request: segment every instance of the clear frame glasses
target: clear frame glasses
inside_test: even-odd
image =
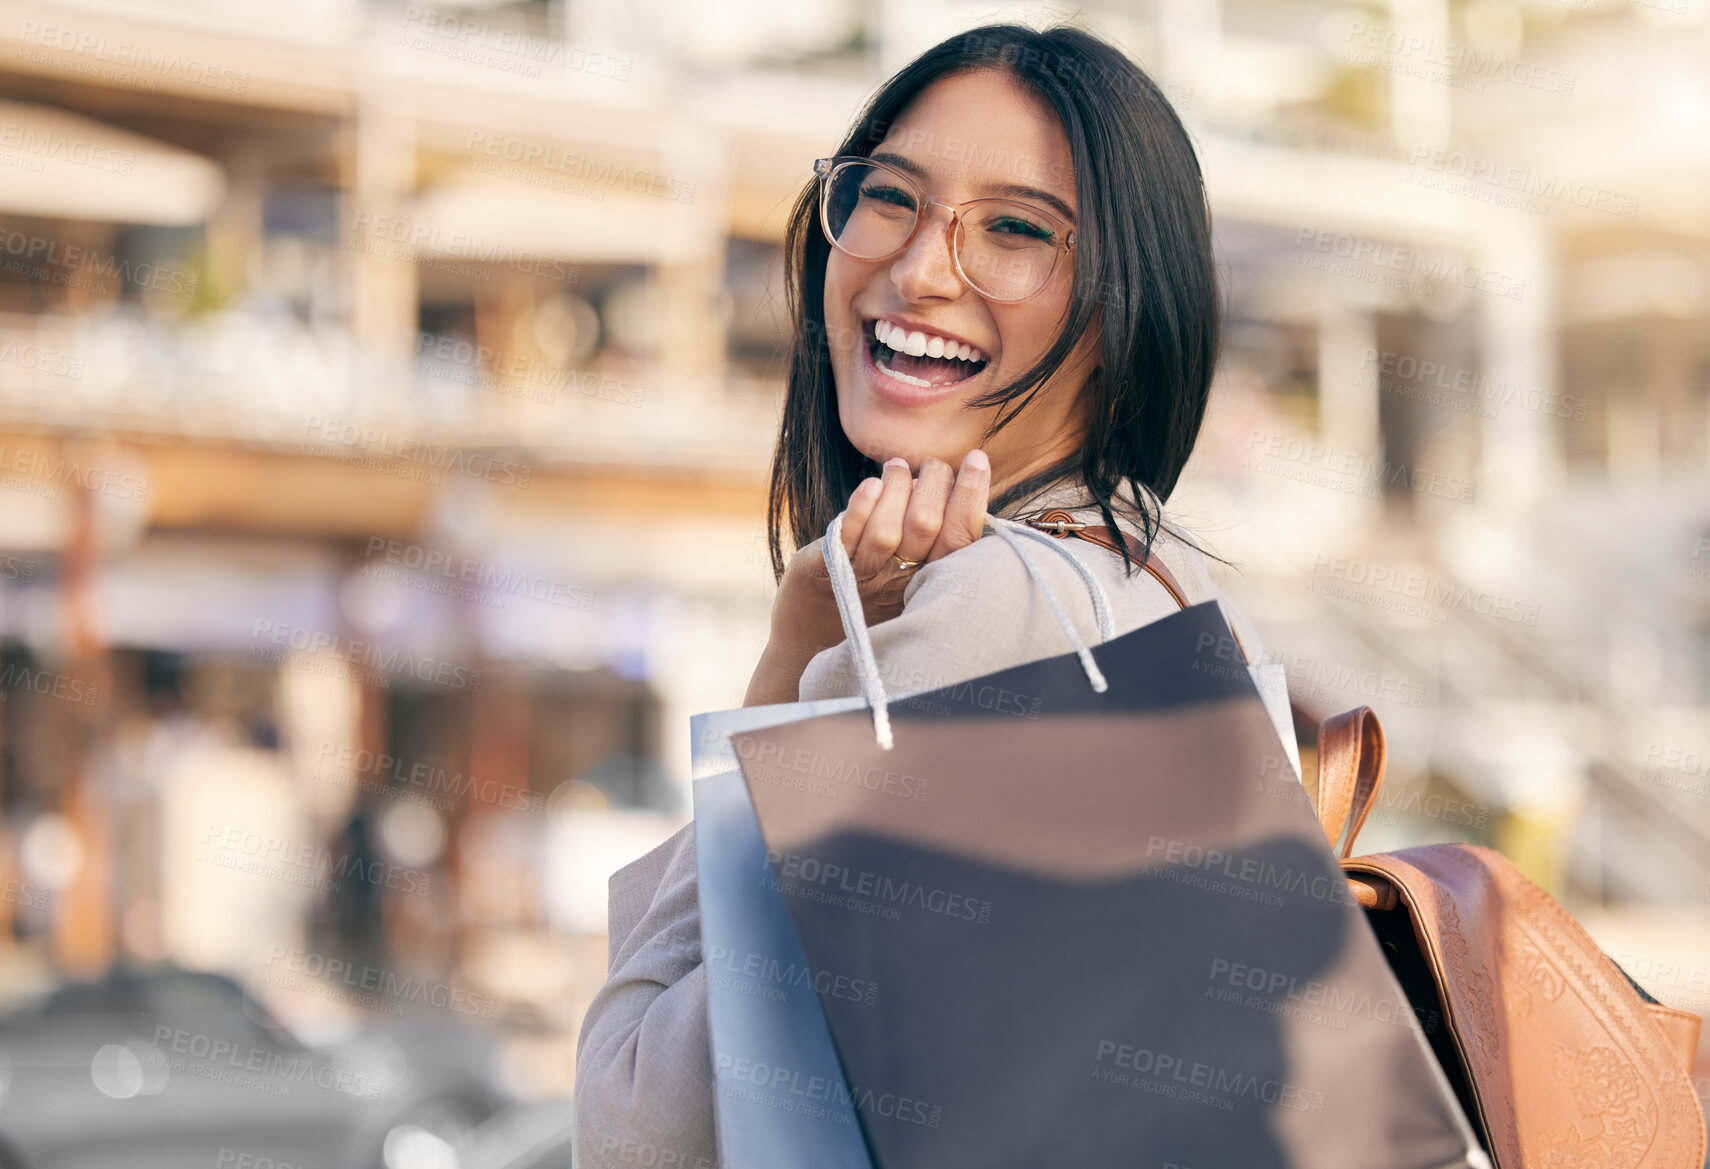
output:
[[[977,293],[993,301],[1012,302],[1032,298],[1048,284],[1064,254],[1073,248],[1076,235],[1060,218],[1029,203],[999,198],[977,199],[958,204],[927,197],[916,180],[897,168],[856,155],[815,160],[815,171],[820,181],[820,219],[828,241],[849,256],[866,261],[885,260],[903,251],[914,239],[931,204],[945,206],[952,215],[952,261],[960,278]]]

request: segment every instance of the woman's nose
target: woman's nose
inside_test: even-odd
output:
[[[929,203],[924,210],[922,223],[906,250],[894,260],[891,269],[891,279],[904,299],[912,301],[936,296],[950,298],[960,295],[965,287],[956,271],[952,256],[953,237],[956,227],[956,211],[941,204]]]

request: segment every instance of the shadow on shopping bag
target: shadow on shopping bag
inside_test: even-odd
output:
[[[1093,882],[1057,880],[865,834],[840,834],[772,864],[811,965],[878,988],[874,1006],[820,996],[857,1111],[878,1165],[888,1169],[959,1163],[993,1166],[1115,1164],[1140,1152],[1179,1165],[1287,1166],[1309,1163],[1279,1118],[1321,1117],[1337,1097],[1369,1091],[1352,1071],[1331,1083],[1296,1075],[1279,1017],[1315,1021],[1331,1044],[1359,1026],[1407,1026],[1407,1002],[1372,1002],[1372,989],[1323,981],[1343,949],[1350,919],[1331,888],[1346,888],[1315,851],[1286,838],[1227,853],[1183,848],[1177,858],[1119,878]]]

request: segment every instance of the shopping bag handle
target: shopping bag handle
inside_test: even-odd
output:
[[[888,699],[879,674],[850,558],[840,536],[845,513],[841,512],[831,521],[821,545],[845,634],[851,644],[862,691],[872,709],[877,740],[883,749],[892,750],[893,740],[888,712]],[[1090,591],[1101,642],[1112,639],[1114,631],[1107,595],[1089,567],[1063,543],[1021,522],[988,515],[987,523],[1016,551],[1031,579],[1041,589],[1051,610],[1069,638],[1094,690],[1102,693],[1109,686],[1084,640],[1024,547],[1026,538],[1037,540],[1068,558]]]

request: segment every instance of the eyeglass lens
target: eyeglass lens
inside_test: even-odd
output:
[[[977,202],[958,217],[956,248],[963,271],[974,289],[995,299],[1020,300],[1040,290],[1049,278],[1059,257],[1059,229],[1037,209],[1023,203],[1002,200]],[[894,173],[872,164],[840,163],[825,183],[825,223],[835,246],[859,259],[881,259],[898,251],[913,231],[922,211],[921,197]]]

